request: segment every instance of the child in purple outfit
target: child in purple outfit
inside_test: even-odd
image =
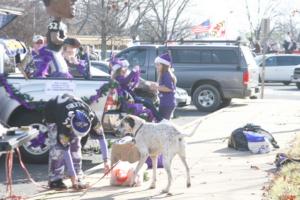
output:
[[[143,105],[150,110],[151,110],[151,114],[154,116],[156,121],[160,121],[163,119],[162,118],[156,108],[153,104],[151,100],[137,96],[134,92],[134,87],[138,84],[139,78],[139,70],[140,72],[139,66],[135,66],[129,74],[127,74],[127,72],[129,64],[127,60],[121,60],[115,59],[111,61],[112,75],[112,79],[117,80],[120,85],[121,89],[125,92],[129,93],[132,98],[134,103],[141,104]]]
[[[153,89],[155,89],[159,91],[160,104],[159,108],[159,112],[162,116],[165,119],[170,120],[172,114],[175,109],[176,105],[175,93],[176,89],[176,84],[177,80],[175,75],[174,74],[171,69],[171,59],[170,55],[167,53],[161,55],[155,59],[156,69],[157,67],[158,79],[158,84],[154,84],[152,85]]]

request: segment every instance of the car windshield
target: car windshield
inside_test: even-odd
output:
[[[93,66],[90,67],[90,72],[92,77],[109,77],[111,76],[107,73]],[[19,69],[17,68],[15,68],[15,72],[14,73],[10,73],[9,76],[10,77],[23,77],[23,76]]]
[[[91,66],[90,68],[90,72],[92,77],[108,77],[111,76],[107,73],[95,67]]]

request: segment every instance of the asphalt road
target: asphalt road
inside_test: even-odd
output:
[[[25,174],[18,163],[17,159],[14,160],[13,175],[13,189],[14,193],[18,195],[29,196],[38,192],[40,190],[32,184],[28,182]],[[265,99],[300,99],[300,90],[298,90],[294,84],[287,86],[282,85],[284,84],[273,84],[267,83],[265,90]],[[175,123],[178,125],[184,125],[191,122],[199,117],[207,115],[207,113],[201,113],[192,105],[184,107],[178,108],[174,115],[175,117],[173,121]],[[43,185],[47,185],[47,174],[48,168],[47,164],[40,165],[30,164],[26,164],[27,167],[34,180]],[[86,170],[95,166],[101,162],[101,156],[90,152],[90,153],[83,154],[83,169]],[[5,194],[5,156],[0,156],[0,197]],[[90,146],[96,145],[94,141],[90,142]]]
[[[265,93],[264,98],[267,99],[281,99],[300,100],[300,91],[296,86],[295,84],[291,84],[288,86],[286,86],[280,83],[267,83],[265,89]]]

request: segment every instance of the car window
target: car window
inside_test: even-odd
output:
[[[211,64],[212,62],[212,58],[211,51],[201,51],[200,54],[201,63],[204,64]]]
[[[142,67],[143,66],[145,66],[147,53],[146,49],[129,49],[129,50],[122,53],[118,55],[117,56],[117,57],[125,59],[130,63],[130,67],[132,67],[138,65]]]
[[[293,65],[293,58],[290,56],[280,56],[278,57],[277,58],[277,66],[288,66]]]
[[[182,49],[173,49],[172,52],[172,58],[174,63],[200,63],[200,51],[198,50],[190,49],[192,50]]]
[[[293,59],[293,64],[295,65],[299,65],[300,63],[300,56],[294,56]]]
[[[212,63],[215,64],[238,64],[238,57],[235,51],[231,50],[213,50],[212,53]]]
[[[91,62],[91,65],[96,68],[106,73],[109,73],[109,69],[108,65],[107,65],[103,63],[95,62]]]
[[[265,64],[267,66],[276,66],[277,65],[277,61],[276,57],[270,57],[266,59]]]

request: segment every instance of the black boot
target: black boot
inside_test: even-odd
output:
[[[67,186],[63,183],[62,179],[58,179],[58,180],[50,182],[49,183],[49,187],[50,189],[59,190],[66,190],[67,188]]]

